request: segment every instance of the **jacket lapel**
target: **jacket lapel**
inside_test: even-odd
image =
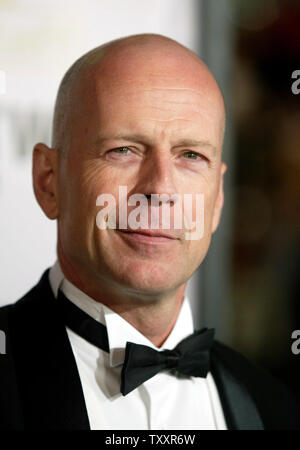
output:
[[[11,314],[11,321],[13,325],[12,336],[12,344],[15,363],[17,380],[23,411],[25,429],[39,429],[89,430],[90,427],[78,370],[65,327],[60,318],[60,314],[48,280],[48,269],[43,275],[39,283],[22,299],[13,306]]]
[[[215,342],[211,352],[211,372],[215,380],[220,397],[227,425],[230,430],[263,430],[264,428],[263,422],[259,412],[253,399],[249,393],[241,379],[236,376],[233,371],[224,360],[226,360],[226,355],[224,356],[224,351],[218,342]]]
[[[0,355],[0,430],[24,430],[24,424],[17,385],[13,358],[12,353],[8,319],[8,313],[11,308],[11,305],[1,308],[0,313],[0,330],[5,333],[5,353]]]

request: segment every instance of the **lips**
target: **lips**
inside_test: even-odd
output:
[[[144,236],[154,238],[162,238],[176,240],[174,239],[179,239],[177,236],[157,230],[158,231],[152,230],[137,230],[123,229],[125,230],[118,229],[119,232],[131,234]]]
[[[149,249],[149,246],[153,247],[160,246],[165,247],[163,246],[173,245],[178,242],[179,238],[173,234],[160,231],[161,230],[133,230],[129,229],[123,230],[118,229],[119,234],[121,235],[123,239],[127,241],[127,243],[137,249],[139,249],[146,245]]]

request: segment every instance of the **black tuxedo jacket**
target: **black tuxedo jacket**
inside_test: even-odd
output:
[[[6,333],[6,354],[0,354],[0,429],[23,430],[86,430],[90,429],[81,383],[72,350],[64,324],[60,318],[57,302],[50,287],[47,270],[43,275],[38,284],[34,287],[21,299],[14,304],[0,308],[0,329]],[[300,429],[300,409],[290,392],[280,383],[262,370],[257,368],[238,353],[215,340],[211,353],[211,372],[215,380],[222,404],[228,428],[245,430],[278,429]]]

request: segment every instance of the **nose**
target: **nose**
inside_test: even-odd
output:
[[[173,165],[170,153],[158,148],[154,150],[146,157],[139,170],[137,183],[135,187],[136,192],[143,194],[149,198],[151,198],[151,194],[158,194],[156,195],[166,194],[170,197],[178,193],[174,181]]]

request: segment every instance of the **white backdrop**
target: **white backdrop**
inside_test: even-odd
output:
[[[33,145],[38,141],[49,142],[53,106],[58,85],[63,75],[72,62],[87,51],[111,39],[132,34],[148,32],[160,33],[173,38],[195,51],[199,48],[199,0],[31,0],[2,0],[0,6],[0,83],[0,160],[0,305],[12,302],[19,298],[37,282],[43,271],[56,260],[56,224],[45,217],[36,202],[33,193],[31,177],[31,157]],[[200,300],[196,298],[196,276],[189,284],[188,293],[193,303]]]

